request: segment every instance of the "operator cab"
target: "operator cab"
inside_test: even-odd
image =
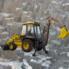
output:
[[[40,24],[37,22],[29,21],[25,23],[24,22],[22,29],[21,35],[24,35],[30,37],[41,38],[41,33]]]

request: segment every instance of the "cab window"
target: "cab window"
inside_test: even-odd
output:
[[[41,37],[40,26],[35,26],[35,32],[37,37],[40,38]]]
[[[26,25],[23,25],[21,35],[26,34]]]
[[[40,29],[39,25],[38,27],[37,25],[37,32],[39,36],[41,34]]]
[[[27,32],[30,34],[34,34],[33,25],[28,25],[27,28]]]

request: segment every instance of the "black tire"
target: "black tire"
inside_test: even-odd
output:
[[[3,45],[0,47],[4,50],[9,50],[9,46],[7,45]]]
[[[33,43],[30,39],[27,39],[23,40],[22,46],[22,50],[26,52],[28,52],[32,51],[33,47]],[[28,45],[27,47],[25,43],[29,44]]]
[[[9,50],[13,50],[12,51],[16,49],[17,47],[18,46],[14,43],[10,43],[9,46]],[[12,46],[12,47],[11,48],[11,46]]]

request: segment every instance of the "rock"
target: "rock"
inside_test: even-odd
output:
[[[5,66],[0,64],[0,69],[12,69],[11,66]]]

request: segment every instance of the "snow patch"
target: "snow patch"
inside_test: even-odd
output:
[[[25,59],[23,59],[23,65],[25,65],[25,69],[32,69],[32,66],[28,64],[27,60]]]
[[[58,69],[65,69],[63,67],[59,67]]]
[[[64,3],[63,6],[69,6],[69,3]]]
[[[69,52],[67,52],[67,57],[69,57]]]
[[[13,69],[21,69],[21,63],[17,62],[0,62],[0,65],[7,66],[9,66]]]

